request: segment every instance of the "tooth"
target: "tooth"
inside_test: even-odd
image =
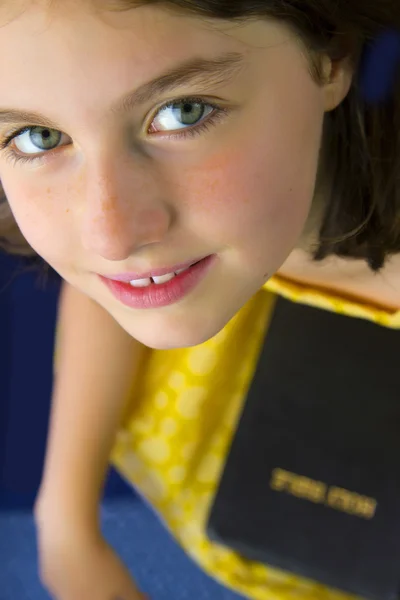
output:
[[[185,267],[187,268],[180,269],[176,271],[177,276],[178,275],[187,270],[188,270],[189,267]]]
[[[144,279],[139,279],[130,281],[130,285],[134,287],[145,287],[151,284],[151,280],[150,278],[146,278]]]
[[[175,277],[175,274],[174,273],[170,273],[162,276],[153,276],[152,278],[155,284],[162,284],[167,282],[171,280]]]

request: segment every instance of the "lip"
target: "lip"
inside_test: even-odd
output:
[[[158,284],[152,283],[145,287],[134,287],[130,285],[131,278],[126,281],[127,274],[122,275],[123,280],[119,279],[114,276],[112,278],[99,275],[100,280],[104,283],[114,297],[123,304],[131,308],[139,309],[162,308],[177,303],[189,294],[205,277],[216,261],[217,255],[210,255],[194,263],[193,262],[185,263],[186,266],[191,265],[184,271],[169,281],[163,284]],[[157,272],[162,275],[173,271],[158,270],[160,271],[152,271],[155,277]],[[136,274],[132,279],[144,278],[143,274]],[[176,266],[175,269],[185,268],[185,266]]]
[[[184,263],[180,263],[176,265],[168,267],[156,269],[143,273],[127,273],[112,275],[100,275],[103,277],[115,281],[123,282],[128,283],[133,280],[142,279],[147,279],[153,277],[157,277],[165,275],[170,273],[174,273],[179,270],[188,268],[196,263],[200,261],[207,257],[203,256]]]

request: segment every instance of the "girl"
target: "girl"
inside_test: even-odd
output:
[[[122,473],[156,507],[183,547],[211,574],[238,591],[256,599],[339,598],[345,596],[254,562],[212,544],[205,535],[205,523],[277,295],[368,320],[387,327],[400,327],[400,210],[399,174],[400,89],[395,89],[383,108],[366,106],[359,95],[358,76],[365,47],[389,26],[400,26],[398,0],[294,0],[212,1],[172,0],[167,2],[124,0],[3,1],[0,6],[0,77],[0,175],[12,214],[29,246],[67,281],[61,300],[54,405],[46,469],[36,511],[43,581],[57,600],[132,600],[140,597],[128,573],[100,535],[98,506],[109,456]],[[5,213],[4,244],[13,230]]]

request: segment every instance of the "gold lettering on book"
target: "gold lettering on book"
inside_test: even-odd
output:
[[[271,489],[277,492],[286,493],[292,496],[319,504],[323,504],[335,510],[369,520],[375,516],[378,503],[375,499],[348,490],[340,487],[330,486],[322,482],[278,468],[273,470],[270,485]]]

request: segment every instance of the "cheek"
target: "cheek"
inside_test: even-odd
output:
[[[29,184],[20,180],[16,182],[12,181],[8,182],[5,177],[5,186],[8,199],[15,218],[24,236],[36,252],[51,264],[64,261],[74,248],[71,244],[71,234],[69,224],[69,210],[66,206],[65,199],[60,197],[60,193],[50,187],[38,186],[33,183]]]
[[[317,167],[318,143],[308,157],[304,153],[287,152],[285,143],[281,140],[275,143],[272,138],[245,145],[239,149],[225,151],[208,162],[203,162],[200,168],[192,169],[185,179],[183,196],[193,219],[193,225],[224,241],[232,243],[261,232],[264,238],[267,230],[270,240],[276,237],[299,235],[308,213],[313,195]]]
[[[201,228],[204,234],[224,244],[256,249],[263,253],[267,252],[277,260],[284,259],[296,243],[304,228],[314,195],[324,114],[320,101],[320,94],[314,84],[302,82],[304,91],[301,101],[285,89],[274,96],[266,95],[257,98],[227,140],[220,145],[220,151],[187,170],[184,195],[192,213],[193,227]]]

